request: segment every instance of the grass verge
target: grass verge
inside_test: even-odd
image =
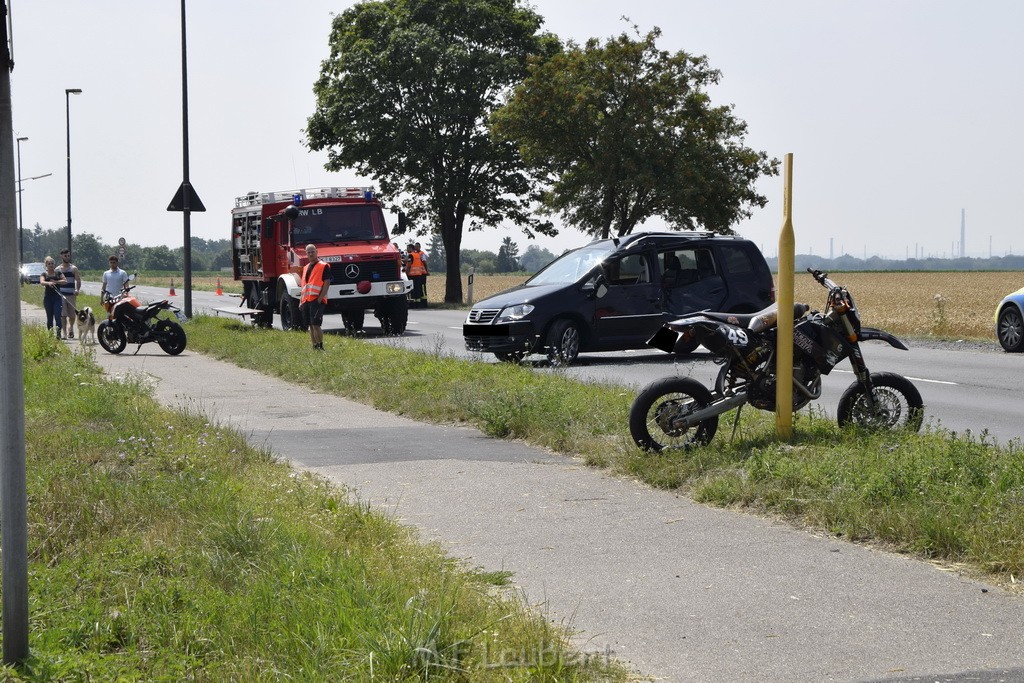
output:
[[[419,545],[400,526],[369,510],[320,478],[298,474],[264,451],[248,446],[240,434],[209,423],[204,416],[161,409],[139,383],[106,381],[88,352],[75,353],[37,326],[23,328],[30,565],[31,658],[22,667],[0,669],[4,680],[33,681],[67,680],[550,681],[625,680],[625,673],[599,658],[582,656],[570,649],[567,630],[526,609],[517,595],[501,587],[507,576],[473,571],[447,558],[438,547]],[[205,321],[189,329],[199,339],[217,331]]]

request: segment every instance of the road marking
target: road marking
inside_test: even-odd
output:
[[[914,381],[947,385],[955,386],[959,386],[959,383],[955,382],[931,379],[912,377],[908,376],[907,379]],[[853,371],[847,370],[841,370],[837,369],[836,372],[847,374],[854,374]]]

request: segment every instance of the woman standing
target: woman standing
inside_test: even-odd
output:
[[[63,273],[55,269],[55,260],[48,255],[44,260],[45,271],[40,277],[40,284],[45,287],[43,305],[46,312],[48,330],[53,329],[55,321],[58,326],[57,331],[57,337],[62,338],[60,325],[63,302],[59,293],[59,287],[68,283]]]

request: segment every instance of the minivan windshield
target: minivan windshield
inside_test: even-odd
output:
[[[602,240],[566,253],[553,261],[527,281],[526,285],[572,284],[578,281],[617,249],[615,245],[611,240]]]

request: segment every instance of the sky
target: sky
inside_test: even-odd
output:
[[[723,78],[710,92],[713,104],[729,106],[748,126],[745,144],[779,159],[793,154],[793,222],[798,253],[895,258],[959,255],[963,210],[968,257],[1024,252],[1024,138],[1020,122],[1024,107],[1023,3],[1018,0],[772,0],[536,0],[530,4],[545,20],[543,29],[580,44],[593,36],[603,40],[638,26],[641,32],[661,28],[660,49],[706,55]],[[23,227],[64,228],[67,214],[67,137],[70,130],[72,228],[113,244],[120,238],[145,246],[183,244],[183,214],[165,211],[183,178],[180,2],[176,0],[10,0],[15,68],[11,75],[14,134],[20,142]],[[311,88],[327,55],[331,17],[356,3],[343,0],[204,0],[187,4],[190,181],[208,210],[191,216],[191,235],[208,239],[227,239],[234,198],[250,191],[374,184],[371,178],[325,171],[326,154],[309,152],[303,144],[303,128],[316,103]],[[771,257],[777,254],[784,189],[782,175],[760,179],[756,188],[769,202],[734,227]],[[556,253],[586,243],[590,238],[565,225],[558,237],[529,240],[516,228],[466,233],[463,247],[496,251],[503,236],[511,236],[523,252],[533,242]],[[644,229],[665,229],[665,223],[653,218]],[[83,94],[66,96],[68,88],[81,88]]]

